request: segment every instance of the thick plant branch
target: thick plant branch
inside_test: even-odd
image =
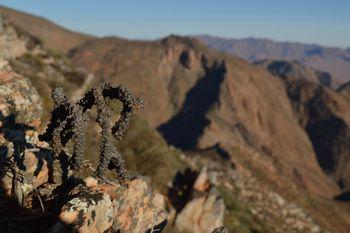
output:
[[[85,124],[88,118],[87,112],[94,106],[96,106],[98,115],[97,121],[101,129],[101,139],[99,164],[96,173],[97,176],[104,178],[107,169],[113,170],[117,171],[119,183],[124,183],[129,177],[124,166],[124,161],[121,155],[117,150],[115,146],[115,140],[120,141],[122,140],[128,128],[131,116],[134,110],[137,110],[143,107],[143,101],[138,98],[133,98],[129,91],[121,86],[116,87],[110,84],[107,84],[101,87],[94,88],[85,94],[84,97],[75,103],[71,103],[66,96],[62,88],[57,88],[53,90],[52,95],[55,104],[51,119],[45,133],[39,139],[49,142],[53,149],[56,156],[60,153],[60,149],[65,146],[69,140],[73,140],[73,154],[70,163],[70,167],[75,171],[79,169],[83,163],[84,159],[85,145],[86,138],[84,133],[85,129]],[[106,101],[106,97],[120,101],[123,105],[119,120],[115,122],[113,128],[111,123],[112,112]]]

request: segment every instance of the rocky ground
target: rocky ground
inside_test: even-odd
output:
[[[197,170],[201,169],[200,177],[205,177],[206,181],[201,181],[202,187],[215,187],[220,191],[220,196],[224,201],[226,209],[226,214],[224,218],[224,222],[229,229],[233,232],[314,232],[328,232],[312,219],[311,215],[303,208],[296,203],[287,200],[267,186],[263,184],[247,170],[241,167],[237,169],[236,165],[229,161],[196,155],[182,157],[189,163],[193,169]],[[244,222],[249,226],[244,226]],[[244,212],[245,216],[241,217]]]

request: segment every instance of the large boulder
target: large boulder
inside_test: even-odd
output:
[[[38,93],[29,80],[18,74],[12,71],[10,67],[5,60],[0,60],[0,126],[2,126],[7,118],[11,116],[16,116],[16,123],[20,123],[30,125],[38,126],[40,123],[40,119],[42,111],[42,102],[40,97]]]
[[[167,219],[167,213],[165,209],[165,203],[162,195],[152,192],[150,185],[143,178],[137,178],[131,181],[126,188],[116,183],[107,183],[103,182],[91,177],[87,177],[83,184],[77,186],[68,194],[68,202],[63,206],[59,216],[59,220],[50,231],[51,233],[68,232],[73,229],[76,232],[84,233],[93,232],[104,232],[108,230],[113,230],[113,232],[134,233],[154,232],[159,231],[165,226]]]
[[[224,218],[225,208],[224,202],[216,188],[210,182],[208,173],[206,168],[204,167],[199,175],[193,185],[192,196],[191,200],[189,201],[179,213],[176,218],[175,224],[176,228],[182,232],[205,233],[211,233],[214,229],[223,225]]]

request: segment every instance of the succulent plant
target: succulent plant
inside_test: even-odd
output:
[[[54,108],[51,115],[51,119],[45,132],[40,136],[40,140],[47,141],[52,147],[56,158],[61,151],[67,144],[70,139],[73,143],[73,154],[70,159],[69,165],[71,170],[76,171],[82,166],[85,156],[85,142],[86,140],[84,132],[88,118],[87,112],[94,106],[96,106],[98,115],[96,120],[101,128],[101,139],[99,163],[95,174],[101,178],[105,179],[105,174],[107,169],[115,170],[118,175],[118,180],[121,184],[125,184],[125,181],[130,179],[124,166],[124,161],[121,155],[118,151],[115,145],[115,141],[121,141],[128,129],[130,118],[134,110],[137,110],[143,107],[143,101],[139,98],[134,98],[127,89],[120,86],[114,86],[111,84],[106,84],[102,86],[94,88],[87,92],[80,100],[75,103],[69,101],[62,88],[55,88],[52,92],[52,97],[54,101]],[[123,105],[119,120],[112,124],[111,120],[113,112],[106,101],[106,98],[120,101]]]

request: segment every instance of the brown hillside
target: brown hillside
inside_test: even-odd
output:
[[[349,103],[342,96],[331,90],[319,85],[302,81],[297,81],[288,83],[288,92],[294,107],[295,111],[299,115],[301,124],[303,125],[311,140],[320,164],[324,171],[332,176],[342,188],[347,189],[350,187],[350,182],[349,178],[350,172],[350,155],[349,151],[350,145],[350,114]]]
[[[15,25],[26,31],[28,33],[38,38],[43,41],[44,46],[50,49],[57,50],[64,52],[68,51],[79,44],[83,42],[93,38],[92,36],[84,34],[71,31],[64,28],[44,18],[36,16],[15,10],[1,6],[0,7],[0,14],[4,15],[5,17]]]
[[[319,166],[311,144],[306,133],[299,125],[293,114],[292,108],[282,81],[268,73],[264,69],[255,67],[244,61],[215,51],[207,48],[195,40],[173,36],[160,41],[150,42],[127,41],[115,38],[107,38],[90,41],[71,51],[70,57],[76,65],[84,67],[97,76],[96,83],[107,81],[101,77],[109,77],[108,81],[125,84],[135,93],[145,99],[147,107],[143,113],[153,127],[157,128],[170,143],[184,149],[207,149],[219,146],[230,152],[232,148],[249,148],[265,158],[269,158],[274,164],[265,167],[264,174],[280,186],[287,185],[281,176],[286,176],[288,180],[307,188],[310,192],[330,197],[338,192],[337,185],[324,175]]]
[[[349,101],[350,101],[350,82],[347,82],[345,83],[340,86],[339,87],[337,90],[337,92],[341,94],[343,96]]]
[[[323,77],[329,77],[329,75],[323,73],[303,66],[298,62],[276,61],[264,61],[256,64],[264,67],[273,74],[281,77],[284,82],[295,113],[301,126],[304,128],[312,143],[320,165],[324,171],[336,180],[340,187],[344,189],[349,189],[350,185],[349,175],[350,169],[350,153],[349,155],[350,146],[349,142],[350,138],[350,113],[349,104],[346,100],[348,92],[346,84],[342,85],[337,92],[326,87],[330,82],[325,83]]]

